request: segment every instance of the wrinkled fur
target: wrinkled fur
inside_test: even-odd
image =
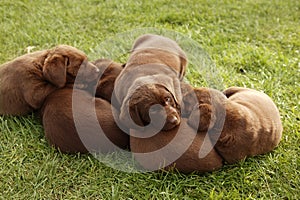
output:
[[[119,119],[124,126],[128,128],[140,128],[135,119],[133,120],[129,117],[134,115],[131,111],[135,110],[135,104],[129,104],[132,95],[141,96],[140,100],[142,101],[143,96],[142,95],[146,93],[156,93],[158,92],[152,89],[162,86],[166,89],[165,93],[170,92],[174,98],[173,99],[179,106],[181,102],[180,79],[181,81],[184,75],[187,63],[187,58],[182,50],[175,41],[165,37],[150,34],[146,34],[138,38],[135,42],[133,46],[132,52],[127,62],[125,67],[116,80],[114,94],[115,100],[111,102],[118,108],[120,109]],[[164,128],[170,129],[176,126],[180,123],[180,117],[176,120],[166,121]],[[149,85],[143,88],[146,89],[140,94],[138,93],[142,90],[138,88],[144,85]],[[154,98],[151,103],[151,99],[148,104],[152,104],[157,102]],[[139,110],[140,113],[145,110]],[[166,117],[169,118],[175,119],[171,117]]]
[[[50,144],[66,153],[75,153],[100,152],[104,153],[113,151],[117,149],[116,146],[123,149],[127,148],[129,145],[129,136],[118,128],[113,118],[111,106],[109,102],[100,98],[95,98],[88,92],[83,90],[73,89],[73,85],[69,85],[64,88],[58,89],[47,97],[41,111],[41,115],[45,133],[45,136]],[[81,135],[79,137],[74,120],[74,114],[77,114],[76,121],[80,126],[80,131]],[[99,124],[108,139],[108,140],[106,138],[101,136],[99,129]],[[96,121],[93,120],[93,113],[96,113]],[[78,104],[72,108],[72,104],[74,101]],[[116,145],[110,145],[108,141],[109,139],[111,141]],[[76,92],[72,100],[72,95],[73,91]]]
[[[215,148],[222,157],[229,163],[233,163],[241,160],[248,156],[253,156],[266,153],[274,149],[280,141],[283,129],[278,109],[271,99],[266,94],[251,89],[236,87],[232,87],[227,89],[222,93],[216,90],[205,88],[197,88],[194,91],[198,99],[198,102],[191,112],[188,121],[191,126],[203,132],[208,132],[214,144],[216,143]],[[197,108],[200,110],[200,121],[198,113]],[[188,98],[183,101],[191,101]]]
[[[86,55],[81,51],[73,47],[65,45],[60,45],[52,49],[39,51],[21,56],[0,66],[0,114],[5,115],[24,115],[36,110],[41,107],[45,98],[56,89],[64,87],[66,83],[70,83],[74,82],[81,64],[84,69],[78,78],[78,87],[82,88],[86,87],[86,83],[79,80],[82,79],[87,79],[84,77],[89,77],[89,81],[95,81],[98,77],[98,70],[94,65],[87,61]]]
[[[163,126],[163,129],[166,130],[172,129],[174,125],[178,125],[180,121],[180,114],[179,116],[180,111],[180,107],[174,99],[172,93],[167,90],[164,86],[156,84],[155,85],[151,85],[147,84],[149,85],[144,85],[138,88],[135,93],[131,97],[129,103],[129,110],[130,116],[136,124],[140,126],[144,126],[149,125],[151,121],[150,114],[152,118],[152,122],[154,126],[160,125]],[[161,125],[161,122],[166,118],[166,123]],[[173,123],[168,123],[168,122],[176,121]]]
[[[147,133],[147,131],[143,132],[135,130],[130,130],[130,147],[135,158],[142,167],[147,170],[153,170],[162,169],[169,170],[174,168],[183,173],[198,172],[208,172],[216,170],[223,166],[223,160],[214,149],[209,138],[205,141],[205,134],[197,134],[196,130],[191,127],[187,124],[187,119],[181,118],[181,124],[173,129],[168,131],[161,131],[153,136],[145,138],[143,138]],[[202,152],[209,149],[210,151],[202,157],[199,156],[200,148]],[[149,133],[151,133],[150,129]]]

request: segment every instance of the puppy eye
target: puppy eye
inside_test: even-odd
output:
[[[166,97],[165,100],[165,102],[170,103],[171,102],[171,98],[170,97]]]

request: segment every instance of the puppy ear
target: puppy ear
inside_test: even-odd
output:
[[[59,88],[65,86],[66,82],[66,70],[69,60],[69,58],[59,54],[53,54],[46,59],[43,68],[43,74],[44,78]]]
[[[183,92],[182,103],[181,101],[182,115],[184,117],[189,117],[189,116],[193,110],[193,106],[197,104],[199,102],[197,97],[195,93],[194,94],[194,90],[192,90],[188,92],[186,91]]]
[[[123,103],[120,109],[120,116],[119,118],[122,124],[129,128],[135,129],[142,128],[139,126],[144,126],[143,122],[142,121],[141,117],[139,113],[138,108],[137,106],[131,103],[130,104],[128,99],[126,102],[127,103]]]
[[[180,63],[181,67],[180,68],[180,72],[179,79],[182,80],[183,80],[184,77],[186,72],[187,61],[186,58],[180,57]]]
[[[133,120],[134,123],[140,126],[144,126],[144,122],[143,124],[142,119],[139,112],[137,105],[135,105],[129,108],[130,113],[129,111],[130,116]]]
[[[226,89],[223,91],[223,94],[228,98],[236,93],[243,91],[247,90],[245,89],[247,88],[237,87],[230,87]]]
[[[214,125],[216,121],[216,117],[212,107],[211,105],[205,103],[203,104],[198,105],[200,106],[195,106],[195,107],[190,115],[188,119],[188,124],[195,129],[199,131],[207,131],[211,129]]]

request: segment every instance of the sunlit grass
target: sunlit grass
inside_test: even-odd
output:
[[[15,1],[1,0],[0,5],[1,24],[0,29],[0,62],[3,63],[25,53],[28,46],[35,46],[35,50],[49,48],[59,44],[68,44],[84,50],[93,60],[95,55],[93,51],[100,43],[119,33],[142,27],[152,27],[176,31],[198,42],[215,63],[224,88],[235,85],[248,87],[263,91],[273,98],[281,113],[284,131],[281,143],[273,152],[245,160],[234,165],[226,166],[218,171],[211,173],[186,175],[176,172],[163,172],[135,174],[122,172],[106,166],[90,155],[71,155],[63,154],[50,147],[44,137],[40,121],[33,115],[22,117],[0,117],[0,199],[260,199],[297,199],[300,194],[300,164],[299,153],[300,135],[299,131],[300,67],[299,63],[300,39],[299,13],[300,3],[292,0],[284,1],[198,1],[194,0],[182,1],[155,0],[151,1],[70,1]],[[192,84],[199,86],[206,84],[198,70],[190,69],[187,77]],[[122,61],[126,60],[126,54],[117,58]]]

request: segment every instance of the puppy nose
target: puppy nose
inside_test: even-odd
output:
[[[95,72],[98,73],[100,72],[100,69],[96,66],[92,64]]]

